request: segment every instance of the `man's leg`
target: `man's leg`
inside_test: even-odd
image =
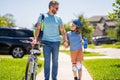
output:
[[[51,58],[50,60],[51,51],[51,47],[49,46],[49,42],[45,42],[45,45],[43,47],[44,61],[44,74],[45,80],[49,80],[50,72],[50,64]]]
[[[58,66],[58,62],[59,50],[60,42],[54,42],[52,46],[52,80],[57,80]]]

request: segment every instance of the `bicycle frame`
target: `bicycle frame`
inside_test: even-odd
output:
[[[35,47],[32,47],[32,49],[30,51],[30,55],[28,57],[28,61],[27,62],[25,76],[25,80],[36,80],[37,71],[38,67],[38,63],[37,62],[38,58],[36,57],[40,54],[36,54],[41,52],[33,48]]]

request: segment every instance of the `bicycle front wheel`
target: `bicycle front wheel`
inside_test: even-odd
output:
[[[34,77],[33,74],[34,76],[33,71],[33,65],[34,67],[32,59],[29,59],[26,66],[25,79],[26,80],[34,80]]]

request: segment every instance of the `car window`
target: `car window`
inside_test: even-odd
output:
[[[10,37],[11,36],[10,31],[11,30],[5,29],[0,29],[0,36],[5,36]]]
[[[26,30],[16,30],[16,37],[33,37],[33,35],[32,31]]]

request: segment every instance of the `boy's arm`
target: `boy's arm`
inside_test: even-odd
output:
[[[63,27],[65,26],[60,26],[59,29],[60,27],[60,31],[63,37],[64,41],[64,45],[67,49],[68,45],[68,41],[65,28]]]

